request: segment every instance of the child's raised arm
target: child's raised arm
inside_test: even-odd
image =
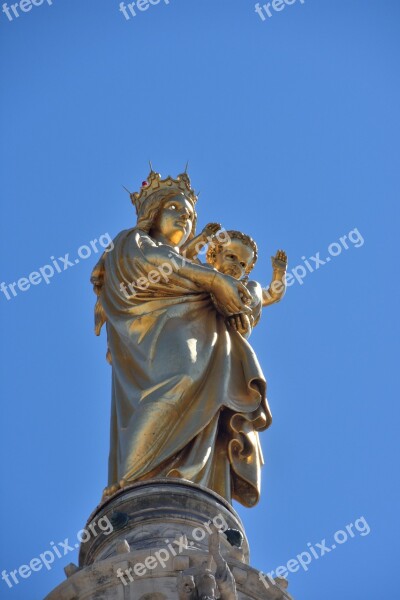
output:
[[[185,243],[181,248],[181,252],[186,258],[191,259],[196,258],[199,253],[216,233],[221,230],[221,225],[218,223],[208,223],[204,228],[201,233],[191,240]]]
[[[262,303],[263,307],[267,306],[280,301],[283,297],[286,291],[286,282],[287,258],[286,253],[282,250],[278,250],[275,256],[271,258],[273,270],[273,276],[269,288],[262,288]]]

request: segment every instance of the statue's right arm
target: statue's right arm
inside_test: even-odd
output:
[[[226,561],[223,557],[220,550],[220,534],[216,527],[212,525],[212,533],[209,538],[209,551],[213,558],[217,567],[215,577],[220,594],[221,600],[238,600],[236,588],[236,583],[232,573]]]
[[[211,269],[198,264],[186,261],[185,258],[175,251],[170,246],[162,245],[155,245],[150,238],[141,237],[140,246],[142,252],[147,261],[155,267],[159,267],[166,263],[171,264],[173,259],[179,266],[179,274],[195,283],[205,291],[209,292],[212,291],[214,278],[219,274],[215,269]]]
[[[170,247],[162,245],[158,246],[142,237],[140,246],[143,255],[149,263],[158,268],[165,263],[170,264],[173,258],[179,265],[179,275],[186,278],[194,283],[205,292],[209,292],[214,294],[218,301],[226,310],[228,314],[235,314],[241,312],[249,312],[249,310],[243,301],[241,300],[240,295],[245,299],[250,301],[251,297],[247,289],[239,282],[228,275],[223,274],[214,269],[185,260],[182,256]]]
[[[272,280],[269,287],[262,289],[262,306],[265,307],[278,302],[285,296],[286,288],[287,254],[282,250],[278,250],[275,256],[271,257],[273,272]]]

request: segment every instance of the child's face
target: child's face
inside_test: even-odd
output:
[[[251,265],[254,258],[254,254],[252,249],[240,240],[236,239],[233,239],[228,245],[223,245],[219,253],[217,253],[215,261],[215,268],[222,273],[230,275],[236,279],[240,279],[245,275],[247,270]]]

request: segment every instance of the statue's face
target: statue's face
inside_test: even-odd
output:
[[[199,600],[215,600],[216,598],[217,587],[215,578],[211,575],[205,574],[198,583],[198,596]]]
[[[245,275],[247,270],[252,264],[254,257],[254,253],[252,249],[242,241],[237,239],[233,239],[230,243],[221,247],[220,251],[216,254],[215,263],[215,268],[222,273],[230,275],[237,279],[241,279]]]
[[[195,589],[195,585],[193,577],[189,576],[183,578],[183,580],[181,584],[181,590],[182,594],[190,600],[193,596],[192,594]]]
[[[174,246],[181,246],[186,242],[193,228],[194,216],[194,212],[192,204],[186,199],[184,195],[179,194],[166,201],[159,213],[150,233],[152,236],[165,239],[169,243]]]

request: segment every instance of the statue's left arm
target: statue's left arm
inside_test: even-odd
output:
[[[211,525],[213,532],[209,538],[209,550],[216,564],[217,569],[216,570],[215,577],[220,594],[220,600],[237,600],[236,582],[226,561],[222,556],[220,550],[220,534],[215,526]]]
[[[269,287],[262,290],[262,306],[264,307],[279,302],[285,294],[286,290],[286,280],[287,260],[287,256],[285,252],[281,250],[278,250],[275,256],[271,258],[273,270],[273,276]]]

